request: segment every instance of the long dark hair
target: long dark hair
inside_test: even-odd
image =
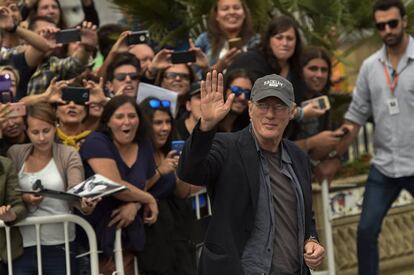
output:
[[[67,25],[64,19],[63,15],[63,11],[61,6],[58,0],[54,0],[56,3],[60,12],[59,18],[59,22],[56,24],[58,28],[62,29],[66,29],[67,27]],[[41,0],[37,0],[33,6],[31,10],[32,10],[32,13],[30,14],[30,18],[37,16],[39,5],[39,4]]]
[[[216,19],[217,12],[218,8],[218,0],[216,0],[211,10],[209,15],[207,27],[208,31],[208,37],[211,44],[212,56],[217,56],[225,41],[223,32],[220,27]],[[245,16],[239,36],[242,40],[244,46],[249,40],[254,35],[253,22],[250,11],[247,5],[244,0],[240,0]]]
[[[332,70],[332,65],[331,60],[328,54],[323,48],[314,46],[309,46],[311,47],[308,47],[304,50],[302,55],[300,64],[301,72],[300,72],[303,79],[304,79],[303,73],[303,69],[311,60],[319,58],[323,59],[327,64],[328,66],[328,79],[326,84],[324,88],[323,87],[323,92],[328,92],[331,85],[331,81],[330,81]]]
[[[153,142],[154,134],[152,125],[154,119],[154,115],[156,111],[160,111],[165,113],[169,116],[171,123],[171,130],[169,134],[168,138],[166,142],[160,149],[163,154],[166,155],[170,152],[171,148],[171,144],[172,138],[174,131],[173,120],[174,122],[173,117],[169,108],[168,108],[161,106],[157,108],[152,108],[149,103],[150,100],[159,100],[158,98],[154,97],[150,97],[146,98],[141,102],[139,106],[147,123],[151,125],[149,128],[151,139],[154,147],[154,140]]]
[[[265,55],[268,61],[275,73],[280,74],[281,70],[279,63],[277,59],[274,55],[271,48],[270,43],[270,39],[275,35],[286,31],[293,27],[295,33],[296,39],[295,49],[293,54],[288,61],[290,66],[290,70],[295,71],[299,74],[299,69],[297,65],[299,64],[302,51],[302,40],[299,32],[299,28],[295,21],[290,17],[282,15],[274,18],[269,24],[265,32],[261,38],[261,42],[259,48]]]
[[[135,100],[135,99],[129,96],[121,95],[117,96],[108,101],[104,108],[101,118],[100,125],[97,131],[101,132],[107,135],[112,138],[112,133],[110,129],[107,124],[114,113],[119,107],[127,103],[129,103],[133,106],[137,113],[140,120],[137,132],[135,136],[134,141],[138,144],[147,141],[147,134],[146,130],[148,127],[145,119],[142,119],[142,113]]]

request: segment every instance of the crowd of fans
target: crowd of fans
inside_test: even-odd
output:
[[[334,150],[343,134],[343,129],[333,130],[330,121],[330,113],[314,103],[302,105],[304,101],[327,94],[330,88],[331,60],[325,49],[304,45],[298,27],[293,19],[286,16],[274,17],[263,34],[254,33],[251,14],[243,0],[216,0],[210,14],[206,32],[201,34],[194,42],[189,38],[189,51],[195,52],[195,63],[172,64],[171,59],[174,50],[165,48],[156,52],[146,43],[128,45],[127,38],[131,33],[127,26],[115,25],[99,26],[99,20],[93,5],[84,7],[85,19],[77,28],[80,32],[79,41],[62,44],[56,41],[56,34],[66,28],[58,0],[25,1],[19,6],[16,0],[0,0],[0,28],[1,32],[0,77],[11,85],[0,91],[0,152],[4,157],[0,157],[0,218],[10,225],[28,217],[72,213],[77,213],[89,221],[97,235],[100,254],[100,272],[111,275],[114,270],[113,248],[116,228],[123,228],[122,246],[126,274],[133,274],[133,258],[138,255],[140,270],[146,274],[194,274],[196,266],[195,246],[191,240],[192,209],[188,197],[202,189],[195,183],[182,182],[175,174],[180,153],[171,149],[171,140],[187,140],[200,118],[200,80],[213,68],[224,73],[225,97],[236,94],[230,112],[219,125],[219,131],[228,132],[240,130],[249,124],[248,103],[253,83],[258,78],[275,72],[293,83],[297,107],[295,118],[291,121],[286,136],[307,152],[316,168]],[[16,187],[30,190],[38,179],[46,189],[65,190],[96,173],[128,187],[128,191],[100,200],[83,199],[75,203],[31,194],[21,194],[15,191]],[[12,228],[13,274],[23,274],[36,271],[36,240],[33,228]],[[42,226],[41,237],[44,273],[65,274],[63,225]],[[154,97],[147,98],[138,105],[136,100],[141,82],[159,86],[177,93],[177,113],[171,113],[170,102]],[[69,237],[73,252],[88,250],[83,234],[70,227]],[[86,88],[89,92],[89,100],[65,99],[63,91],[74,88]],[[0,235],[0,248],[3,270],[7,270],[4,235]],[[79,271],[78,260],[72,255],[72,274]],[[16,114],[15,107],[23,103],[27,114]],[[103,62],[99,65],[97,55],[103,56]]]

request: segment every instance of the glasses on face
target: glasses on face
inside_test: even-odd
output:
[[[164,100],[152,99],[150,101],[149,99],[148,105],[153,109],[157,109],[161,107],[161,106],[165,108],[170,108],[171,104],[172,103],[168,100]]]
[[[241,95],[242,94],[244,94],[246,99],[250,99],[251,89],[244,89],[238,86],[230,86],[230,88],[229,88],[231,92],[235,94],[237,97]]]
[[[168,72],[165,72],[164,74],[164,78],[167,79],[176,79],[178,77],[181,79],[186,80],[190,80],[190,75],[185,73]]]
[[[265,103],[261,102],[263,103],[255,103],[255,104],[261,112],[269,112],[267,111],[271,108],[273,112],[281,113],[286,111],[288,110],[288,106],[281,104],[273,104]]]
[[[127,76],[129,76],[131,80],[139,80],[139,74],[136,72],[132,72],[134,73],[118,73],[114,75],[115,76],[113,77],[119,81],[123,81],[125,80]]]
[[[399,24],[400,20],[398,19],[394,19],[386,22],[380,22],[375,24],[376,28],[380,31],[384,31],[386,27],[387,24],[391,29],[395,29]]]

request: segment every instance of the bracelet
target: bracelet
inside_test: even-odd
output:
[[[297,108],[297,112],[294,119],[298,122],[299,122],[303,119],[304,115],[304,112],[303,108],[298,106]]]
[[[6,32],[11,33],[11,34],[16,32],[18,27],[18,25],[16,22],[13,27],[10,29],[5,29]]]
[[[158,172],[161,178],[163,175],[158,168],[158,167],[155,168],[156,172]]]

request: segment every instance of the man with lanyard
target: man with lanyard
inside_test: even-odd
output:
[[[414,112],[414,39],[403,30],[407,25],[407,17],[403,3],[399,0],[379,0],[374,4],[373,13],[375,24],[384,43],[383,47],[364,61],[361,68],[351,104],[345,116],[345,125],[351,131],[338,146],[336,151],[331,152],[332,159],[322,163],[319,176],[331,180],[340,163],[336,157],[345,152],[362,125],[372,116],[375,122],[374,145],[375,154],[370,169],[365,189],[362,211],[358,229],[357,245],[358,249],[359,274],[364,275],[379,274],[378,238],[384,217],[402,189],[408,190],[414,196],[414,125],[412,121]]]

